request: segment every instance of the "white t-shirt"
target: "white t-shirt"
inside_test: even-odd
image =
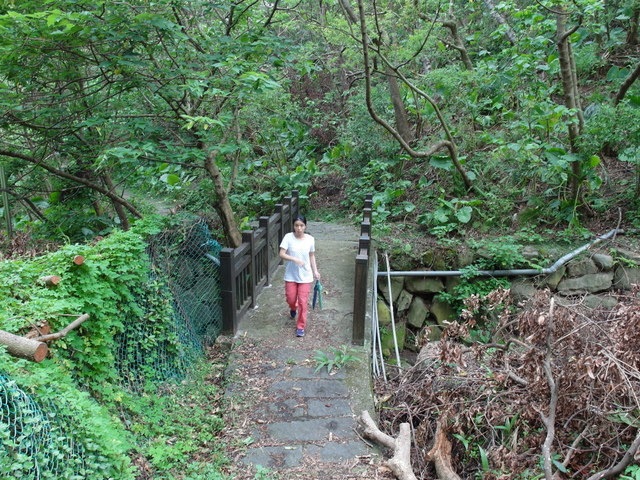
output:
[[[304,267],[299,267],[294,261],[287,261],[284,276],[285,281],[300,283],[312,283],[314,278],[309,256],[310,252],[315,252],[315,241],[313,236],[305,233],[302,239],[296,238],[294,233],[290,232],[285,235],[279,247],[284,248],[287,254],[304,261]]]

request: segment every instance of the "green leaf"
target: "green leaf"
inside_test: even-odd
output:
[[[456,218],[462,223],[467,223],[470,221],[472,213],[472,208],[469,206],[464,206],[456,212]]]
[[[435,168],[442,169],[446,171],[453,171],[454,167],[453,163],[449,157],[438,157],[434,156],[429,159],[429,164]]]
[[[179,176],[174,174],[165,174],[161,176],[161,180],[171,186],[175,186],[176,184],[180,183],[180,179],[181,180]]]

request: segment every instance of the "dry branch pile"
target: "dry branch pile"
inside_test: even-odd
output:
[[[388,383],[377,385],[378,397],[387,399],[380,409],[380,429],[395,436],[404,422],[413,429],[412,466],[418,479],[437,478],[432,458],[435,439],[445,434],[453,446],[449,459],[456,474],[463,478],[474,478],[480,471],[485,479],[522,479],[542,475],[549,479],[572,478],[594,480],[620,474],[638,452],[640,437],[640,296],[637,291],[620,300],[613,310],[588,310],[581,307],[579,299],[571,306],[556,305],[548,292],[541,292],[515,314],[507,293],[496,291],[485,299],[471,298],[460,323],[451,324],[441,342],[424,347],[416,365]],[[485,319],[477,318],[480,305],[493,316],[493,339],[487,345],[469,342],[469,329]]]

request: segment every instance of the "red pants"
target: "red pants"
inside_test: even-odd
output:
[[[297,329],[304,329],[306,325],[308,306],[308,301],[310,293],[312,289],[313,283],[298,283],[285,281],[285,294],[286,300],[289,306],[290,310],[297,310]]]

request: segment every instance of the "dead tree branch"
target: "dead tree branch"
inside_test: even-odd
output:
[[[61,338],[65,336],[72,330],[78,327],[85,321],[90,318],[88,314],[83,314],[66,327],[58,332],[34,338],[34,340],[42,342],[53,340]]]
[[[406,423],[401,424],[399,434],[396,439],[386,434],[379,429],[367,411],[365,409],[358,418],[358,422],[364,427],[363,436],[384,446],[394,452],[393,456],[387,463],[389,467],[398,480],[417,480],[411,466],[410,452],[411,450],[411,434],[410,425]]]

